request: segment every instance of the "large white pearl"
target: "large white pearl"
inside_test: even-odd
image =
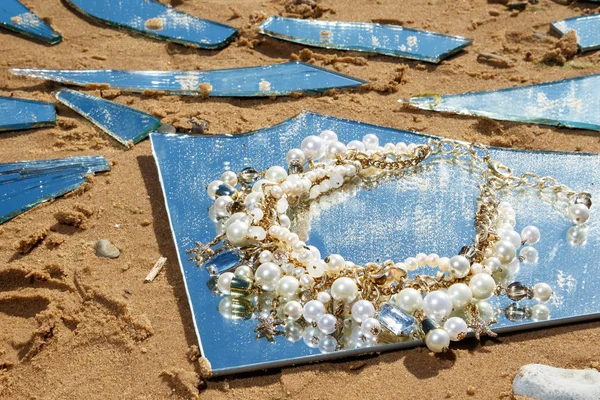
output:
[[[221,196],[215,199],[214,208],[216,214],[221,217],[225,217],[230,215],[230,207],[233,203],[233,199],[231,197],[227,196]]]
[[[325,314],[326,310],[325,306],[317,300],[311,300],[304,305],[303,311],[303,315],[305,320],[310,323],[317,322],[320,317]]]
[[[227,237],[230,242],[234,245],[240,244],[244,242],[248,233],[249,228],[248,224],[242,221],[237,221],[230,224],[227,228]]]
[[[312,135],[307,137],[302,141],[301,145],[301,149],[307,157],[313,160],[318,160],[324,156],[326,151],[326,142],[321,138],[317,136]]]
[[[349,302],[354,300],[358,294],[358,288],[354,280],[350,278],[345,277],[341,277],[334,281],[331,287],[331,294],[334,299],[338,301]]]
[[[500,261],[497,257],[489,257],[482,261],[483,265],[488,267],[492,272],[496,272],[497,271],[502,267],[502,263]]]
[[[305,160],[306,160],[306,156],[302,150],[300,149],[295,148],[290,150],[289,150],[286,156],[286,162],[290,165],[295,164],[300,165],[304,164]]]
[[[308,274],[302,274],[299,279],[299,281],[302,287],[305,288],[311,288],[314,283],[314,279]]]
[[[299,281],[295,277],[289,276],[283,276],[277,283],[277,287],[276,287],[278,294],[284,298],[291,298],[295,295],[299,288]]]
[[[216,191],[220,185],[224,183],[224,182],[220,180],[216,180],[211,182],[210,182],[207,187],[207,194],[208,194],[210,198],[214,200],[216,197]]]
[[[461,255],[458,255],[451,258],[450,261],[449,271],[451,272],[454,277],[461,278],[467,276],[470,270],[470,263],[467,258]]]
[[[541,321],[548,320],[550,317],[550,311],[548,307],[544,304],[535,304],[531,309],[532,315],[532,319],[537,321]]]
[[[234,278],[234,273],[230,272],[225,272],[220,275],[217,281],[217,287],[220,292],[225,295],[229,295],[230,293],[230,287],[233,276]]]
[[[381,324],[377,319],[373,318],[366,318],[361,324],[361,331],[362,335],[369,339],[375,339],[381,332]]]
[[[352,317],[356,322],[361,323],[366,319],[375,316],[375,309],[373,305],[370,301],[364,300],[360,300],[355,302],[351,309],[351,313]]]
[[[540,239],[540,232],[538,228],[534,226],[526,226],[521,232],[521,237],[522,241],[528,244],[536,244]]]
[[[235,269],[235,275],[246,277],[252,279],[254,278],[254,273],[251,267],[247,265],[241,265]]]
[[[317,294],[316,299],[324,304],[326,304],[330,302],[331,300],[331,295],[327,292],[323,291],[318,293]]]
[[[536,284],[533,287],[533,291],[534,297],[537,301],[544,302],[548,301],[552,295],[553,292],[551,286],[546,283],[541,282]]]
[[[266,232],[262,227],[258,226],[253,226],[248,229],[248,237],[260,241],[264,240],[266,237]]]
[[[379,145],[379,139],[376,135],[372,134],[368,134],[363,137],[362,141],[365,146],[366,150],[375,150]]]
[[[395,297],[395,303],[404,311],[411,314],[421,309],[423,305],[423,299],[420,292],[413,288],[405,288],[400,291]]]
[[[352,140],[354,141],[350,141],[347,145],[347,149],[354,149],[358,151],[359,152],[364,152],[366,149],[364,144],[363,143],[363,142],[356,140]]]
[[[340,142],[333,142],[328,145],[327,153],[332,159],[336,154],[344,152],[346,149],[346,145]]]
[[[257,269],[255,273],[255,282],[260,285],[266,290],[265,287],[271,290],[275,289],[275,284],[279,279],[281,275],[281,268],[275,264],[271,262],[267,262],[260,265]]]
[[[499,235],[502,240],[506,240],[512,243],[515,248],[516,249],[520,247],[522,242],[521,235],[520,235],[515,231],[511,229],[512,230],[502,230]]]
[[[335,142],[338,140],[338,136],[337,135],[334,131],[330,130],[325,130],[320,133],[319,137],[328,143]]]
[[[510,241],[504,240],[499,240],[494,246],[497,258],[499,259],[502,264],[508,264],[513,261],[516,255],[516,251],[515,247]]]
[[[294,321],[298,320],[302,315],[303,311],[303,308],[300,302],[294,300],[286,303],[284,307],[284,317],[287,319]]]
[[[521,250],[519,254],[519,258],[526,264],[534,264],[538,262],[538,258],[539,258],[538,252],[534,247],[530,246],[526,246],[521,249]]]
[[[336,331],[337,318],[334,315],[330,314],[324,314],[319,317],[317,324],[319,330],[325,334],[330,334]]]
[[[457,341],[462,340],[467,333],[468,329],[467,323],[462,318],[458,317],[451,317],[446,321],[444,325],[444,329],[448,332],[449,337],[451,341]]]
[[[452,300],[453,308],[456,310],[462,309],[471,302],[473,295],[471,289],[466,284],[462,283],[457,283],[452,285],[448,288],[447,293]]]
[[[452,311],[453,304],[451,299],[448,294],[440,290],[436,290],[427,294],[423,301],[423,311],[425,315],[430,317],[438,322],[442,322],[449,316]]]
[[[436,353],[440,353],[446,351],[449,347],[450,343],[450,339],[449,335],[447,331],[441,328],[436,328],[427,333],[425,339],[425,343],[428,348],[432,351]]]
[[[495,280],[489,275],[484,273],[480,273],[471,277],[471,279],[469,283],[469,287],[472,293],[474,298],[478,300],[484,300],[490,298],[495,290],[496,284]]]
[[[329,271],[334,272],[338,272],[344,268],[345,266],[345,261],[343,257],[341,255],[337,254],[331,254],[325,259],[326,265],[327,263],[326,269]]]
[[[582,224],[588,221],[590,216],[590,211],[588,207],[583,204],[574,204],[568,207],[568,216],[572,223],[577,224]]]
[[[279,166],[271,166],[265,173],[265,179],[269,180],[273,182],[280,183],[286,180],[287,176],[288,176],[287,172],[283,167]]]
[[[227,171],[222,174],[221,179],[224,183],[234,186],[238,183],[237,175],[235,172],[231,171]]]

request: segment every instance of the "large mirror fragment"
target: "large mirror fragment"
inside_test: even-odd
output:
[[[3,0],[0,3],[0,26],[18,33],[51,45],[59,43],[62,39],[62,36],[35,14],[26,7],[20,1],[14,0]]]
[[[53,126],[56,124],[56,117],[55,106],[51,103],[24,99],[9,97],[4,97],[0,96],[0,132],[5,131],[23,130],[28,129]]]
[[[551,28],[562,35],[566,34],[573,29],[577,35],[577,42],[581,51],[588,51],[600,49],[600,14],[593,14],[579,17],[570,18],[551,23]]]

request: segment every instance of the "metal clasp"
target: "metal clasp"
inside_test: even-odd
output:
[[[511,176],[512,176],[512,169],[497,161],[493,160],[489,160],[488,162],[488,166],[492,173],[494,175],[499,178],[507,178]]]

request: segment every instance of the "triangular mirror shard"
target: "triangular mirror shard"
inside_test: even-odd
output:
[[[57,44],[62,40],[62,36],[51,28],[51,27],[26,7],[20,2],[16,0],[2,0],[0,3],[0,26],[13,31],[48,44]]]
[[[28,129],[52,126],[56,125],[56,119],[55,106],[51,103],[24,99],[9,97],[0,97],[0,132],[5,131],[23,130]]]
[[[280,39],[315,47],[376,53],[434,63],[439,62],[469,45],[472,40],[467,38],[405,28],[395,25],[385,25],[373,23],[327,21],[298,19],[274,16],[264,22],[259,29],[261,33]]]
[[[330,89],[357,87],[367,82],[349,76],[301,62],[289,62],[280,64],[230,69],[199,71],[138,71],[116,70],[54,70],[32,69],[11,69],[12,74],[43,79],[76,86],[103,85],[123,91],[140,93],[146,90],[161,91],[171,94],[199,96],[230,97],[259,97],[284,96],[295,92],[320,93]]]
[[[566,34],[573,29],[577,35],[577,42],[581,51],[588,51],[600,49],[600,14],[593,14],[591,15],[585,15],[580,17],[576,17],[558,21],[551,23],[551,28],[562,35]]]
[[[240,264],[233,253],[219,252],[199,268],[186,251],[196,247],[194,242],[210,243],[219,229],[210,218],[208,209],[213,203],[206,191],[207,184],[220,178],[224,170],[239,172],[248,166],[260,171],[275,165],[286,166],[286,153],[292,148],[299,148],[306,137],[331,129],[343,143],[363,138],[365,134],[375,134],[382,143],[426,143],[431,136],[311,113],[303,113],[278,124],[241,135],[198,136],[150,133],[151,140],[170,223],[202,353],[210,362],[215,376],[228,374],[421,345],[418,339],[326,353],[307,345],[312,343],[312,334],[302,339],[303,330],[313,326],[285,325],[285,336],[277,336],[274,343],[255,339],[257,319],[244,319],[252,316],[252,307],[259,309],[273,300],[265,295],[248,300],[213,294],[215,279],[211,280],[206,266],[220,272]],[[375,260],[403,260],[422,251],[447,256],[455,255],[474,235],[473,223],[480,172],[448,160],[439,159],[419,170],[371,188],[350,184],[347,190],[324,198],[291,218],[297,232],[309,232],[308,245],[314,245],[324,254],[336,253],[357,264]],[[535,245],[539,253],[538,265],[522,265],[517,278],[522,282],[546,282],[554,288],[556,298],[547,303],[551,319],[544,321],[525,319],[514,323],[502,312],[493,330],[500,332],[578,321],[600,317],[600,298],[597,294],[597,285],[590,284],[600,273],[599,255],[600,222],[594,218],[573,246],[569,219],[551,203],[531,192],[523,191],[505,199],[515,208],[518,232],[526,225],[538,226],[543,238]],[[592,198],[600,197],[600,189],[594,183],[600,181],[600,156],[593,154],[525,151],[490,148],[491,157],[513,168],[516,175],[529,171],[542,176],[551,176],[577,191],[592,190]],[[506,298],[496,298],[488,304],[496,311],[508,307],[511,301]],[[521,305],[534,306],[533,302],[525,302]],[[246,179],[248,175],[240,174],[240,179]],[[302,217],[305,210],[309,218]]]
[[[236,29],[227,25],[195,17],[179,11],[152,0],[66,0],[69,4],[83,14],[93,19],[99,20],[109,25],[125,28],[155,38],[194,47],[206,49],[218,49],[224,47],[238,34]]]
[[[462,94],[413,97],[407,100],[398,100],[421,109],[448,112],[464,115],[481,116],[499,120],[504,120],[600,131],[600,98],[598,94],[600,90],[600,74],[586,76],[507,89],[479,92],[467,92]]]
[[[41,203],[65,194],[78,188],[87,181],[87,175],[110,170],[108,161],[100,156],[83,156],[59,159],[24,161],[0,164],[0,224],[5,222]]]
[[[161,125],[161,121],[157,118],[151,115],[135,109],[107,100],[68,89],[63,89],[54,94],[58,100],[84,117],[110,136],[122,144],[128,147],[139,142],[147,136],[151,131],[155,130]]]

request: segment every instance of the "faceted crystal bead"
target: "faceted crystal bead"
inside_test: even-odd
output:
[[[245,168],[240,172],[238,177],[240,181],[248,186],[253,186],[254,182],[258,180],[260,176],[259,172],[255,169],[251,167],[246,167],[248,168]]]
[[[523,319],[531,317],[531,311],[530,307],[526,306],[520,306],[516,303],[512,303],[512,304],[508,306],[505,310],[505,314],[508,320],[515,322],[523,320]]]
[[[587,193],[579,193],[581,194],[577,195],[574,201],[575,204],[584,204],[587,208],[591,208],[592,205],[591,194]]]
[[[289,258],[289,256],[287,252],[281,249],[277,249],[273,254],[273,259],[276,264],[281,265],[282,265],[288,262]]]
[[[217,253],[206,261],[203,265],[210,274],[220,274],[224,272],[228,271],[240,265],[242,261],[238,253],[232,250],[226,250]]]
[[[222,183],[224,184],[219,185],[215,193],[218,196],[231,196],[236,193],[236,189],[232,186],[226,183]]]
[[[529,289],[525,285],[520,282],[512,282],[506,289],[506,293],[508,298],[515,301],[518,301],[526,297],[528,297],[529,293]]]
[[[399,307],[391,303],[385,303],[379,308],[376,318],[382,326],[397,336],[410,336],[417,327],[417,323],[415,318],[405,312]]]
[[[253,285],[253,280],[247,277],[235,274],[232,279],[230,285],[230,291],[232,297],[242,297],[247,296],[251,292]]]

